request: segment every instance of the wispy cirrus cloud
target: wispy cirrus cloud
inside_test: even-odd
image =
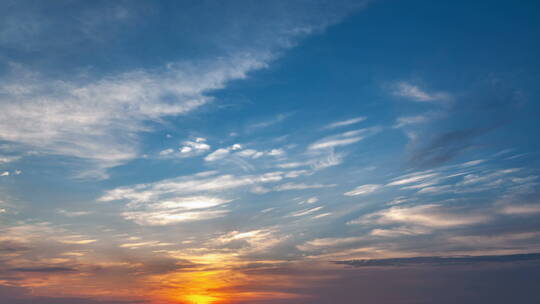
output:
[[[413,101],[422,102],[444,102],[448,101],[452,98],[448,93],[442,92],[428,92],[422,89],[418,86],[412,84],[408,82],[403,81],[395,84],[394,87],[393,94],[396,96],[405,98]]]
[[[159,72],[136,71],[107,77],[93,82],[84,83],[46,80],[41,76],[22,71],[16,72],[11,82],[3,83],[0,88],[4,102],[0,103],[0,138],[48,153],[66,155],[90,161],[98,168],[87,174],[104,176],[104,170],[137,157],[137,133],[152,130],[145,122],[158,121],[167,116],[184,115],[211,101],[212,97],[205,95],[207,91],[223,88],[229,80],[246,78],[249,71],[267,66],[264,59],[247,56],[241,56],[226,62],[209,62],[197,64],[187,63],[171,65]],[[46,116],[38,114],[44,110],[48,112]]]
[[[367,185],[363,185],[359,186],[352,190],[344,193],[344,195],[348,196],[352,196],[365,195],[372,193],[382,188],[382,185],[374,184],[365,184]]]
[[[332,129],[340,127],[348,126],[353,125],[364,121],[368,118],[367,117],[361,116],[359,117],[357,117],[341,121],[339,121],[332,123],[329,124],[324,127],[326,129]]]
[[[372,128],[367,128],[350,131],[345,132],[340,134],[325,137],[311,144],[307,149],[313,151],[317,150],[330,149],[337,147],[345,146],[353,144],[358,142],[362,140],[367,137],[379,132],[381,128],[375,127],[370,127]]]
[[[359,224],[373,222],[383,224],[390,224],[395,223],[434,228],[446,228],[464,226],[485,223],[492,219],[492,216],[477,212],[469,212],[464,210],[454,209],[440,205],[434,204],[428,204],[409,207],[393,207],[367,215],[347,223],[352,224]]]
[[[273,16],[276,12],[274,5],[268,4],[255,23],[251,14],[240,10],[227,11],[224,15],[235,13],[246,17],[234,25],[219,26],[220,35],[212,35],[216,32],[194,24],[206,23],[181,12],[168,12],[169,22],[178,22],[180,27],[197,28],[209,35],[214,55],[186,60],[181,57],[170,57],[151,68],[140,66],[106,70],[85,66],[55,78],[44,68],[65,63],[64,55],[74,52],[68,47],[74,47],[84,53],[97,49],[113,58],[118,55],[114,46],[115,35],[131,29],[138,24],[136,16],[147,15],[154,21],[155,13],[166,7],[159,4],[136,5],[96,3],[96,7],[81,9],[73,21],[49,15],[42,7],[29,7],[25,3],[3,6],[13,14],[1,20],[4,26],[0,32],[0,44],[12,47],[22,52],[37,52],[50,63],[40,65],[31,65],[18,62],[15,56],[9,62],[11,72],[3,74],[0,89],[0,139],[17,145],[16,152],[31,149],[44,154],[70,156],[78,163],[81,177],[106,178],[108,169],[129,162],[140,155],[140,135],[154,130],[169,117],[186,115],[214,100],[212,92],[225,88],[230,81],[247,78],[250,72],[265,68],[284,50],[295,46],[298,39],[323,29],[339,20],[351,11],[362,7],[365,3],[337,7],[327,14],[318,14],[322,3],[318,2],[300,11],[294,9],[285,16],[280,13],[279,23]],[[239,31],[242,37],[253,37],[256,41],[248,38],[249,43],[234,38],[232,43],[222,37],[237,37]],[[25,28],[17,25],[18,16],[29,22]],[[28,43],[21,43],[20,37],[27,37],[33,42],[30,48]],[[207,5],[188,8],[197,11]],[[287,115],[277,117],[282,121]],[[138,57],[135,62],[145,61]],[[63,31],[67,27],[74,31]],[[58,33],[64,39],[57,39]],[[170,155],[170,149],[163,152]],[[108,63],[116,61],[109,58]],[[62,8],[64,4],[54,6]]]
[[[224,216],[229,212],[223,207],[233,199],[225,198],[234,195],[231,191],[249,186],[261,188],[260,193],[268,192],[260,185],[276,183],[285,179],[295,178],[301,175],[291,175],[281,171],[277,171],[255,175],[247,175],[237,176],[229,174],[217,176],[217,172],[205,172],[199,174],[164,180],[148,184],[141,184],[113,189],[107,192],[97,200],[101,202],[122,201],[126,202],[125,210],[121,215],[126,219],[131,220],[141,225],[167,225],[184,222],[211,219]],[[321,187],[321,185],[285,184],[283,190],[291,189]]]

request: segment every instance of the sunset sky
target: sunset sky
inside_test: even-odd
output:
[[[535,0],[374,0],[370,1],[312,0],[160,0],[0,0],[0,304],[9,304],[350,303],[354,304],[483,303],[540,303],[540,83],[540,3]]]

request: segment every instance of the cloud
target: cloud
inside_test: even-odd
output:
[[[535,231],[533,232],[501,233],[482,235],[464,235],[452,236],[448,238],[448,243],[455,243],[459,246],[465,245],[475,249],[482,248],[519,248],[524,245],[529,247],[530,250],[534,250],[532,244],[537,244],[537,241],[540,237],[540,232]],[[513,246],[517,243],[518,246]]]
[[[107,192],[97,200],[103,202],[118,200],[127,200],[134,204],[159,200],[163,197],[181,197],[190,194],[206,192],[219,192],[257,184],[281,181],[284,177],[284,172],[271,172],[258,175],[247,175],[237,176],[228,174],[215,176],[216,171],[212,171],[207,174],[186,176],[170,179],[166,179],[158,182],[146,184],[139,184],[131,186],[116,188]]]
[[[397,96],[405,98],[413,101],[422,102],[434,102],[447,101],[452,97],[447,93],[441,92],[437,92],[429,93],[423,90],[417,86],[406,82],[398,82],[394,87],[393,94]]]
[[[93,174],[103,174],[103,170],[126,162],[137,156],[137,136],[139,132],[152,130],[145,124],[148,120],[158,122],[166,116],[184,115],[213,100],[206,93],[211,90],[223,88],[229,80],[246,78],[249,71],[264,68],[266,64],[264,59],[241,55],[236,58],[198,63],[183,63],[173,64],[158,72],[140,71],[128,72],[85,83],[48,80],[41,76],[24,72],[14,75],[13,80],[0,84],[0,92],[3,100],[0,104],[0,139],[19,144],[48,153],[65,155],[91,161],[99,167]],[[45,110],[48,115],[40,115]]]
[[[316,171],[324,169],[330,167],[340,165],[343,161],[344,155],[341,153],[336,153],[331,149],[328,154],[324,155],[304,161],[300,161],[283,163],[277,164],[278,168],[288,169],[302,167],[310,167]]]
[[[311,197],[307,199],[306,202],[306,203],[311,204],[318,202],[320,200],[316,197]]]
[[[417,172],[415,173],[411,173],[393,180],[393,181],[387,184],[387,186],[400,186],[418,182],[421,182],[427,180],[431,180],[439,175],[437,173],[421,172]]]
[[[211,162],[222,159],[228,156],[232,151],[243,150],[239,152],[236,152],[236,155],[247,157],[257,158],[264,155],[268,154],[264,152],[259,152],[255,150],[250,149],[242,150],[243,146],[239,144],[234,144],[230,146],[225,148],[220,148],[214,151],[205,157],[205,161]]]
[[[351,245],[365,240],[365,237],[344,237],[342,238],[320,238],[309,241],[296,247],[302,251],[313,251],[326,248],[337,248]]]
[[[206,143],[206,139],[204,138],[199,137],[192,141],[185,141],[183,142],[183,146],[179,148],[180,153],[189,155],[190,154],[198,154],[210,150],[211,146]]]
[[[364,117],[355,117],[357,118],[352,118],[347,120],[335,122],[327,125],[327,126],[323,127],[326,129],[331,129],[340,127],[347,126],[359,123],[366,120],[368,118]]]
[[[205,153],[211,149],[210,145],[206,143],[206,138],[198,137],[192,140],[183,141],[181,146],[179,147],[177,151],[171,148],[166,149],[159,152],[159,156],[165,158],[178,157],[182,158],[196,156]]]
[[[419,265],[424,265],[428,264],[437,265],[455,265],[477,263],[513,263],[523,261],[533,261],[540,260],[540,254],[536,253],[529,254],[501,255],[471,256],[445,257],[434,256],[430,257],[393,258],[389,259],[373,259],[342,261],[334,262],[337,264],[341,264],[359,267],[389,267],[396,266]]]
[[[3,164],[13,162],[18,160],[22,157],[18,156],[0,156],[0,164]]]
[[[423,115],[417,115],[415,116],[408,116],[398,117],[394,126],[394,128],[402,128],[402,127],[411,125],[416,124],[424,123],[430,120],[430,117]]]
[[[134,249],[146,247],[163,247],[167,246],[176,245],[175,243],[165,243],[158,241],[148,241],[148,242],[128,243],[121,244],[119,247],[122,248],[127,248]]]
[[[491,216],[481,213],[452,208],[443,207],[443,205],[431,204],[408,207],[393,207],[367,215],[355,220],[348,222],[348,224],[365,224],[369,223],[390,224],[402,224],[432,228],[448,228],[485,223],[491,220]]]
[[[234,153],[237,155],[244,158],[250,158],[255,159],[259,158],[263,156],[272,156],[277,157],[285,155],[285,151],[282,149],[272,149],[268,151],[259,151],[252,149],[247,149]]]
[[[74,239],[64,239],[59,241],[62,243],[67,244],[80,245],[84,245],[94,243],[98,240],[92,239],[84,239],[80,240]]]
[[[397,227],[399,228],[383,229],[373,229],[370,233],[370,235],[374,236],[383,237],[397,237],[415,235],[427,234],[431,232],[430,230],[423,227]]]
[[[262,187],[263,184],[278,182],[288,178],[298,177],[299,175],[289,175],[285,172],[278,171],[254,175],[219,175],[214,171],[199,174],[164,180],[148,184],[141,184],[113,189],[108,191],[97,200],[101,202],[120,201],[127,201],[126,210],[121,214],[125,218],[141,225],[168,225],[182,222],[203,220],[221,217],[227,215],[228,211],[220,207],[231,201],[216,194],[229,191],[250,186],[254,187],[253,191],[260,193],[266,193],[267,189]],[[291,188],[290,190],[300,187],[325,187],[329,185],[314,185],[290,184],[282,189]]]
[[[58,213],[68,217],[76,217],[88,215],[94,213],[90,211],[70,211],[62,209],[60,209],[59,208]]]
[[[279,123],[283,121],[292,115],[291,113],[281,113],[283,114],[279,114],[273,118],[265,121],[260,122],[250,125],[248,129],[252,129],[265,128]]]
[[[376,184],[365,184],[367,185],[363,185],[359,186],[352,190],[348,192],[347,192],[343,194],[347,196],[351,196],[366,195],[372,193],[380,189],[383,186]]]
[[[290,215],[294,217],[298,217],[308,215],[313,213],[322,209],[324,207],[314,207],[316,208],[311,208],[298,211],[290,214]]]
[[[12,71],[3,73],[0,86],[0,140],[15,144],[17,153],[31,149],[44,154],[69,156],[76,166],[80,177],[106,178],[108,169],[128,162],[140,156],[141,148],[140,139],[142,133],[154,131],[168,119],[189,114],[214,100],[213,92],[225,88],[230,81],[247,78],[250,72],[265,68],[285,50],[295,46],[300,38],[321,31],[353,11],[363,7],[365,3],[348,3],[330,8],[321,0],[308,5],[297,3],[275,5],[270,2],[256,6],[225,6],[208,3],[194,6],[185,5],[180,9],[171,11],[168,6],[157,3],[115,4],[100,3],[83,7],[61,3],[44,6],[14,2],[3,6],[0,30],[0,43],[14,51],[6,53],[4,69]],[[186,60],[170,46],[171,39],[186,45],[200,45],[200,37],[205,37],[202,48],[209,51]],[[160,58],[152,52],[125,52],[119,43],[135,46],[154,43],[167,55]],[[160,35],[152,35],[142,30],[143,38],[131,35],[142,21],[148,22],[145,26],[159,26],[164,32]],[[72,18],[60,18],[50,11],[69,11]],[[178,29],[196,29],[193,35],[180,35]],[[217,8],[220,13],[210,17],[207,13]],[[282,114],[275,119],[282,120],[288,114]],[[21,60],[32,56],[35,60]],[[169,37],[164,44],[162,37]]]
[[[127,210],[121,214],[126,219],[131,220],[140,225],[147,226],[169,225],[184,222],[198,221],[217,218],[226,215],[229,211],[221,209],[216,210],[215,208],[226,204],[232,200],[209,196],[193,196],[189,197],[182,197],[162,198],[157,200],[157,202],[141,204],[140,202],[128,204]]]
[[[366,137],[374,134],[378,132],[380,128],[367,128],[345,132],[340,134],[326,137],[319,140],[309,146],[307,150],[311,150],[330,149],[336,147],[350,145],[358,142],[362,140]]]
[[[60,273],[71,272],[75,272],[76,270],[75,268],[65,267],[20,267],[18,268],[13,268],[9,269],[9,271],[16,272],[22,272],[41,273]]]
[[[507,205],[503,207],[499,210],[500,213],[508,215],[533,215],[539,213],[540,213],[540,204],[522,204],[518,205],[514,204],[515,205]]]
[[[281,191],[296,190],[317,189],[323,188],[334,187],[337,185],[335,184],[315,184],[295,183],[288,183],[280,185],[279,185],[273,188],[275,192],[276,191]]]
[[[226,148],[221,148],[214,151],[205,157],[205,161],[209,161],[209,162],[218,160],[226,157],[230,152],[230,150]]]

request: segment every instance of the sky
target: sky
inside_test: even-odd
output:
[[[538,1],[516,0],[441,1],[411,0],[172,1],[4,0],[0,2],[0,303],[18,304],[335,303],[391,304],[416,303],[539,303],[540,259],[540,103],[540,8]]]

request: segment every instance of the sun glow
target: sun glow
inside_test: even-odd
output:
[[[206,295],[189,295],[184,297],[189,303],[198,304],[209,304],[214,303],[219,299],[212,296]]]

